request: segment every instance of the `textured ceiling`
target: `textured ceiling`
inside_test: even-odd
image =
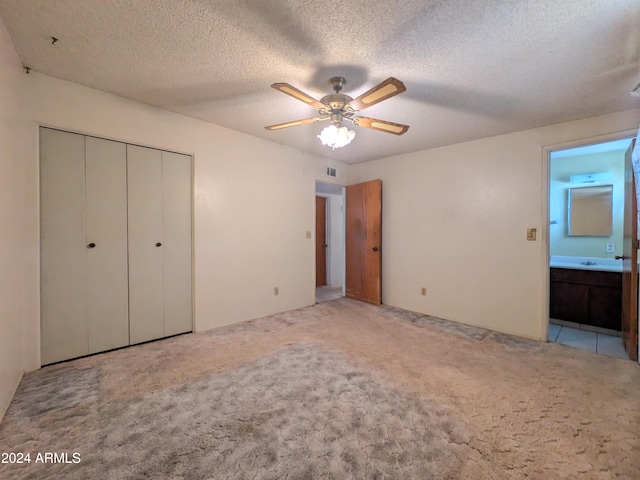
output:
[[[353,163],[611,112],[640,107],[640,98],[627,95],[640,81],[640,0],[383,0],[81,0],[0,0],[0,15],[24,64],[36,71],[109,92],[331,158]],[[354,97],[392,75],[405,83],[407,92],[369,108],[363,115],[411,125],[402,137],[356,127],[356,139],[348,146],[334,151],[321,145],[316,136],[327,123],[310,124],[277,131],[266,131],[263,126],[316,116],[313,108],[269,87],[273,82],[286,82],[318,98],[332,92],[327,79],[338,74],[348,80],[343,92]],[[57,45],[51,45],[51,36],[59,38]]]

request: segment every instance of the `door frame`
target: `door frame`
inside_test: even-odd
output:
[[[540,321],[542,337],[543,342],[548,340],[549,321],[550,283],[550,273],[549,264],[550,260],[549,247],[549,213],[550,209],[549,200],[550,164],[550,154],[554,151],[563,150],[602,143],[634,138],[638,136],[638,129],[632,129],[630,130],[625,130],[553,144],[542,146],[542,187],[543,201],[541,231],[541,237],[544,241],[543,254],[541,257],[541,266],[543,274],[543,302]],[[637,319],[640,325],[640,314]]]
[[[342,225],[342,233],[340,241],[344,255],[346,241],[345,234],[345,213],[344,209],[345,201],[345,186],[341,184],[315,179],[313,185],[313,202],[314,206],[313,215],[313,226],[312,237],[314,241],[313,284],[313,297],[315,305],[315,280],[316,276],[315,253],[315,238],[316,234],[315,221],[315,197],[318,196],[331,200],[328,193],[318,192],[318,184],[328,185],[336,189],[336,196],[339,189],[343,204],[340,221]],[[342,296],[345,296],[345,284],[346,266],[344,260],[340,273],[342,288]],[[330,211],[329,201],[327,201],[326,222],[328,226],[330,220]],[[329,244],[326,257],[328,267],[330,262],[331,257],[328,250],[333,248]],[[327,269],[327,286],[329,283],[330,268]],[[330,233],[327,225],[326,230],[327,235]]]

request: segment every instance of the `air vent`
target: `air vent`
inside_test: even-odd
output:
[[[327,166],[326,169],[326,176],[328,177],[337,178],[337,169],[332,167]]]

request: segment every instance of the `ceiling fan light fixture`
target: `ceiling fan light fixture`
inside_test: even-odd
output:
[[[322,144],[330,147],[335,150],[335,148],[340,148],[349,144],[355,136],[355,132],[344,126],[337,126],[332,124],[323,129],[320,135],[316,136],[321,140]]]
[[[330,82],[335,93],[325,96],[319,101],[300,90],[286,83],[273,83],[272,87],[303,102],[317,110],[319,117],[310,118],[273,125],[266,126],[265,129],[273,131],[295,126],[308,124],[320,121],[330,120],[331,125],[326,128],[317,136],[321,141],[323,145],[336,149],[347,145],[355,138],[355,132],[343,126],[343,120],[348,120],[357,126],[396,135],[404,135],[410,126],[392,122],[353,115],[364,109],[406,91],[405,85],[395,77],[390,77],[372,88],[355,99],[347,95],[340,93],[347,81],[342,77],[332,77]]]

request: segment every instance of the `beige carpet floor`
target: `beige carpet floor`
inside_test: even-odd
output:
[[[374,307],[344,299],[196,334],[186,335],[56,365],[25,375],[0,427],[0,452],[31,453],[31,464],[0,463],[0,478],[21,479],[156,479],[313,479],[317,478],[454,479],[640,479],[640,367],[634,363],[560,345],[528,341],[388,307]],[[35,462],[38,453],[67,454],[68,463]]]

